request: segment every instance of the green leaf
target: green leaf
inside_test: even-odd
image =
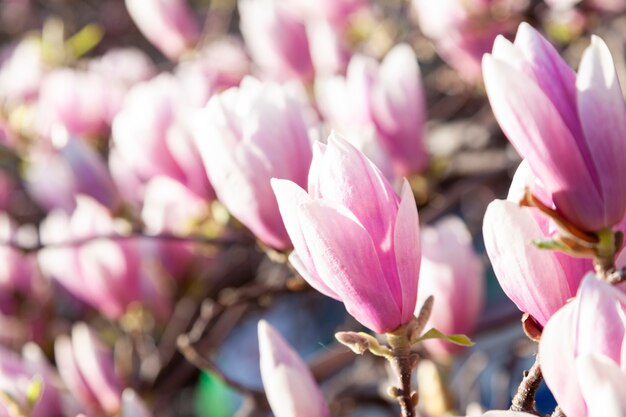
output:
[[[421,341],[429,339],[443,339],[455,344],[462,346],[473,346],[474,344],[466,335],[460,334],[447,335],[434,328],[431,328],[418,339],[418,341]]]
[[[74,57],[79,58],[86,54],[98,45],[104,36],[104,30],[99,24],[88,24],[66,41],[67,47],[71,50]]]

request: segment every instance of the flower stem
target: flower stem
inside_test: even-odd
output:
[[[510,408],[511,411],[522,412],[538,415],[535,404],[535,395],[543,378],[540,367],[539,356],[537,355],[535,359],[535,362],[531,368],[524,373],[524,377],[518,388],[517,392],[512,401],[512,404]]]
[[[398,400],[401,410],[401,417],[416,417],[416,413],[415,409],[418,399],[417,393],[413,391],[411,386],[413,370],[416,368],[419,358],[417,352],[413,351],[409,338],[405,330],[398,333],[388,333],[387,337],[392,353],[389,359],[392,367],[400,382],[400,387],[395,387],[391,390],[391,394]]]
[[[401,409],[401,417],[415,417],[416,413],[415,408],[417,404],[417,393],[411,388],[412,373],[417,363],[417,354],[413,353],[409,351],[408,353],[400,352],[394,349],[394,355],[391,361],[391,365],[399,379],[400,387],[392,390],[393,396],[397,398]]]
[[[615,263],[615,255],[617,250],[618,250],[614,233],[610,229],[606,229],[598,232],[599,242],[597,246],[596,255],[593,262],[596,273],[603,280],[608,281],[610,276],[614,273],[616,268]]]

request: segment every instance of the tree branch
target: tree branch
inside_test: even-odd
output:
[[[511,411],[531,413],[529,414],[539,415],[536,409],[535,402],[535,396],[537,389],[538,389],[543,378],[540,366],[539,357],[537,354],[534,365],[529,369],[531,370],[525,371],[523,379],[518,388],[517,392],[512,401],[512,404],[510,408]]]

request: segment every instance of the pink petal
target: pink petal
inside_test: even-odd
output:
[[[560,114],[563,120],[572,132],[575,138],[582,140],[582,132],[576,106],[576,74],[560,56],[554,47],[535,29],[526,22],[521,22],[514,43],[515,48],[525,61],[521,70],[535,81],[535,83],[553,103],[555,108]]]
[[[532,80],[522,73],[505,63],[486,55],[483,61],[485,83],[492,109],[502,129],[518,151],[528,162],[537,176],[551,193],[556,206],[573,222],[584,228],[597,231],[603,227],[602,218],[597,215],[603,211],[598,190],[585,161],[585,152],[577,146],[577,138],[571,132],[554,105]]]
[[[421,82],[421,75],[415,54],[408,44],[398,44],[385,57],[380,66],[379,75],[371,98],[372,116],[380,133],[380,137],[384,146],[398,166],[400,174],[408,174],[423,170],[427,162],[427,156],[423,141],[425,114],[425,101],[423,89]]]
[[[400,204],[398,209],[394,231],[394,249],[396,260],[397,270],[402,296],[402,322],[408,322],[413,316],[416,304],[421,255],[420,235],[419,218],[416,203],[410,186],[407,180],[405,179],[402,187]]]
[[[98,401],[81,372],[76,363],[72,346],[72,342],[70,338],[66,336],[60,336],[55,340],[54,347],[55,359],[59,373],[63,381],[73,396],[83,404],[87,409],[91,409]]]
[[[570,298],[574,296],[576,287],[571,288],[557,260],[552,252],[538,249],[530,242],[534,239],[539,239],[545,237],[527,208],[520,208],[515,204],[507,201],[495,200],[488,206],[483,223],[483,233],[486,249],[499,282],[504,291],[519,309],[530,314],[542,325]]]
[[[258,331],[261,375],[268,400],[273,412],[276,417],[326,417],[330,415],[327,405],[308,367],[299,356],[275,329],[265,321],[260,321],[258,325]]]
[[[577,355],[582,355],[588,353],[597,353],[602,354],[617,362],[621,359],[623,341],[626,334],[626,295],[620,290],[609,284],[603,282],[589,274],[582,283],[577,299],[578,310],[577,339]]]
[[[79,323],[73,327],[72,334],[72,344],[76,363],[82,375],[89,385],[93,390],[94,394],[98,399],[103,409],[108,413],[115,414],[120,408],[121,404],[120,400],[121,394],[120,382],[115,375],[112,354],[104,349],[100,342],[92,331],[83,323]]]
[[[300,224],[317,271],[322,280],[340,297],[349,313],[365,326],[379,333],[384,333],[393,330],[402,324],[401,307],[392,293],[390,280],[395,280],[384,275],[371,237],[367,231],[358,221],[353,214],[343,207],[325,200],[317,200],[300,206]]]
[[[588,410],[588,417],[621,417],[626,415],[626,387],[623,382],[626,381],[626,373],[616,363],[601,355],[595,354],[591,354],[580,357],[576,359],[576,368],[582,391]]]
[[[554,314],[543,330],[539,348],[542,372],[546,383],[560,406],[568,417],[587,417],[585,404],[583,400],[576,374],[575,362],[576,336],[575,330],[576,320],[576,307],[575,303],[570,303]]]
[[[312,201],[308,194],[296,184],[288,180],[272,179],[271,184],[277,199],[283,222],[295,249],[294,253],[298,256],[290,256],[290,260],[295,268],[306,280],[311,286],[320,292],[332,298],[339,299],[340,297],[320,279],[317,272],[303,233],[301,227],[298,212],[301,205],[307,202]]]
[[[626,127],[626,107],[611,55],[607,46],[599,37],[592,36],[591,45],[585,50],[580,66],[576,85],[578,90],[578,110],[589,152],[599,179],[601,196],[604,209],[604,224],[608,226],[616,224],[623,218],[626,207],[626,196],[623,191],[626,187]]]
[[[381,173],[365,156],[344,140],[335,135],[331,134],[319,171],[319,191],[324,200],[337,203],[347,208],[361,223],[368,233],[373,244],[385,275],[389,277],[389,286],[399,306],[402,296],[399,282],[397,278],[397,269],[395,257],[393,251],[393,221],[398,211],[398,198],[391,186]]]

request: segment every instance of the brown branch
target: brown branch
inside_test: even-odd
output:
[[[543,378],[540,366],[539,357],[537,354],[534,365],[529,370],[524,372],[524,377],[518,388],[517,392],[512,401],[512,404],[510,408],[511,411],[524,412],[536,415],[539,415],[536,409],[535,402],[535,398],[536,392]]]
[[[400,387],[393,387],[391,391],[392,396],[396,398],[400,406],[402,417],[416,417],[416,407],[418,399],[417,393],[413,391],[411,386],[413,369],[416,367],[418,359],[417,353],[411,351],[407,345],[406,349],[399,348],[393,349],[394,353],[390,361],[392,367],[400,381]]]
[[[45,249],[73,247],[83,245],[98,240],[127,240],[139,238],[169,241],[187,242],[224,247],[228,247],[253,244],[254,242],[243,239],[215,238],[210,238],[195,235],[183,236],[172,234],[162,234],[154,235],[141,232],[136,232],[128,234],[119,234],[115,233],[91,236],[87,237],[56,242],[46,243],[40,243],[30,246],[23,245],[15,241],[8,241],[0,242],[0,246],[7,246],[26,253],[34,252]]]

